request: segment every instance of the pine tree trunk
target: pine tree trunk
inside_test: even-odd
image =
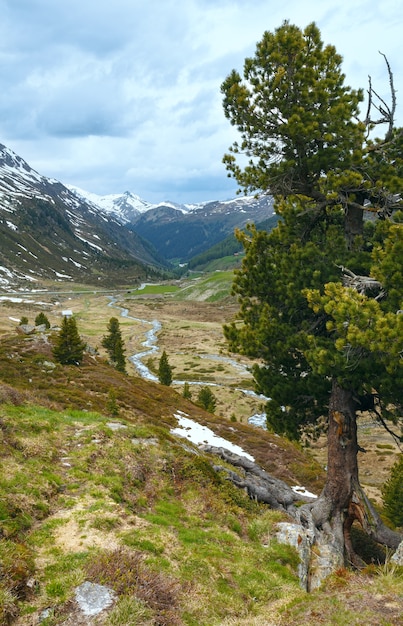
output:
[[[356,411],[356,405],[353,392],[340,386],[337,381],[333,381],[329,407],[327,480],[321,495],[311,508],[312,521],[314,528],[315,540],[319,547],[324,546],[331,550],[333,560],[329,570],[346,565],[361,566],[362,562],[355,553],[351,541],[350,532],[352,524],[357,521],[368,534],[377,541],[394,549],[398,546],[403,537],[385,526],[364,493],[359,482],[357,452],[358,454]]]
[[[348,249],[351,250],[353,247],[354,242],[356,237],[363,235],[364,219],[364,213],[362,209],[357,206],[353,206],[349,205],[346,210],[344,221],[345,236]]]

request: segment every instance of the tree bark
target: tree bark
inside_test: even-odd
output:
[[[396,550],[402,539],[401,535],[387,528],[383,523],[363,491],[359,481],[358,462],[357,456],[358,452],[356,411],[357,407],[352,390],[343,388],[334,379],[331,394],[329,408],[327,481],[321,495],[313,505],[309,505],[309,514],[306,506],[301,518],[310,521],[318,543],[329,545],[338,556],[341,565],[362,566],[362,561],[355,553],[351,541],[350,532],[352,525],[356,520],[374,540]]]
[[[228,479],[238,487],[246,490],[250,497],[267,504],[272,508],[283,510],[303,527],[312,546],[310,562],[307,566],[306,587],[308,591],[318,587],[328,575],[341,567],[348,566],[359,568],[365,565],[354,550],[350,534],[353,523],[358,522],[364,531],[376,541],[393,549],[397,549],[403,537],[385,526],[360,485],[357,458],[358,451],[356,411],[360,408],[352,390],[344,388],[334,379],[332,386],[329,405],[327,481],[320,496],[316,499],[297,494],[284,482],[269,475],[255,463],[243,456],[237,455],[223,448],[208,446],[202,447],[206,452],[216,454],[242,471],[237,473],[220,466],[213,466],[218,471],[225,472]],[[298,506],[301,500],[305,502],[302,506]]]
[[[350,251],[353,247],[354,241],[357,236],[361,236],[363,234],[364,218],[364,211],[360,206],[356,206],[352,204],[348,204],[346,208],[344,223],[345,235],[347,246]]]

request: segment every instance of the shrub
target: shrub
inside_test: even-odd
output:
[[[94,581],[111,587],[121,596],[134,596],[140,600],[156,614],[154,623],[160,626],[179,626],[182,622],[178,616],[179,594],[179,586],[176,581],[159,572],[152,571],[145,563],[141,553],[121,548],[110,552],[104,552],[96,555],[87,566],[87,576]]]
[[[29,589],[27,585],[28,579],[32,577],[34,570],[34,561],[33,556],[29,549],[22,544],[18,544],[3,538],[0,542],[0,624],[9,624],[18,614],[18,601],[25,598]]]

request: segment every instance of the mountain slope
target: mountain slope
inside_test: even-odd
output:
[[[170,202],[150,203],[129,192],[101,196],[70,186],[69,188],[81,198],[98,206],[105,214],[114,216],[131,230],[150,242],[165,259],[187,261],[192,257],[203,252],[233,233],[235,228],[243,228],[249,222],[258,223],[274,215],[272,197],[266,196],[256,198],[252,196],[239,197],[225,201],[214,201],[195,204],[178,204]]]
[[[97,206],[106,214],[111,215],[118,219],[122,223],[127,223],[132,221],[146,211],[147,211],[155,206],[140,198],[139,196],[127,191],[122,194],[110,194],[103,196],[93,193],[87,191],[71,185],[66,185],[68,189],[72,191],[77,196],[83,200]]]
[[[217,625],[249,626],[305,624],[364,624],[371,626],[401,623],[402,578],[397,568],[372,566],[356,575],[343,569],[323,588],[309,595],[301,589],[297,578],[298,558],[296,551],[277,542],[277,524],[286,519],[284,514],[250,500],[244,489],[237,490],[216,467],[217,459],[172,431],[184,415],[251,453],[267,470],[270,457],[275,472],[287,471],[294,482],[308,470],[316,483],[315,473],[322,471],[298,447],[276,435],[211,415],[169,388],[117,372],[101,358],[86,355],[81,367],[52,364],[51,330],[47,342],[41,337],[3,336],[0,343],[0,395],[2,405],[0,423],[2,474],[0,484],[0,623],[18,626],[44,623],[54,626],[74,624],[165,626]],[[76,590],[84,581],[114,589],[113,603],[95,617],[84,615],[79,608]],[[115,394],[115,406],[111,407],[111,388]]]
[[[0,287],[12,288],[27,282],[32,284],[51,279],[75,281],[104,284],[136,280],[144,277],[151,271],[149,266],[161,267],[161,261],[157,258],[151,246],[135,233],[127,229],[113,216],[106,217],[96,206],[82,200],[59,182],[42,176],[8,148],[0,144]]]
[[[141,236],[151,242],[163,257],[168,260],[178,259],[186,261],[195,256],[200,254],[233,233],[236,228],[244,228],[248,222],[258,223],[274,215],[272,197],[264,196],[259,198],[251,197],[242,197],[224,202],[216,201],[197,206],[185,213],[183,211],[162,205],[143,214],[135,220],[131,228]]]

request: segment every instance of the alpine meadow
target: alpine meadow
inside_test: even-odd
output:
[[[367,90],[348,87],[337,48],[324,42],[316,22],[303,27],[269,18],[279,27],[254,37],[227,69],[230,49],[221,57],[214,91],[219,106],[207,106],[209,118],[216,112],[228,134],[218,149],[218,164],[239,189],[238,198],[200,202],[146,202],[134,193],[100,195],[44,177],[10,149],[0,143],[0,626],[403,626],[403,128],[397,127],[397,71],[382,52],[384,90],[369,76]],[[187,138],[193,140],[190,105],[184,72],[179,82],[188,99],[184,109],[174,101],[174,68],[169,75],[170,133],[174,133],[174,108],[178,108]],[[205,88],[201,74],[212,72],[212,58],[204,59],[197,39],[191,39],[197,64],[197,94]],[[158,82],[145,72],[146,50],[139,63],[150,87],[162,89],[162,67],[158,49]],[[191,175],[206,196],[214,187],[204,187],[187,160],[181,184]],[[158,164],[147,162],[145,151],[141,163],[145,183]],[[238,3],[207,3],[229,16]],[[125,124],[118,131],[119,155],[123,158]],[[171,170],[164,193],[179,183]],[[144,125],[152,130],[151,97]],[[136,82],[136,95],[148,103],[148,96]],[[173,167],[174,145],[168,156],[158,155]],[[205,138],[210,131],[201,118],[197,120]],[[229,69],[249,54],[240,71]],[[152,104],[163,111],[160,91]],[[175,36],[183,23],[175,13]],[[116,68],[103,56],[102,68]],[[177,40],[173,52],[185,56]],[[114,14],[120,2],[107,6]]]

